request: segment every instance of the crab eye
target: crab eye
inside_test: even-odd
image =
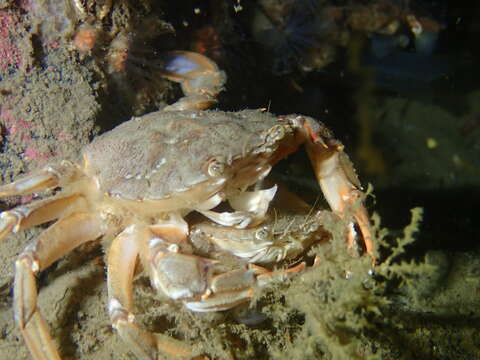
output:
[[[268,132],[268,138],[272,141],[277,141],[281,139],[285,136],[285,130],[284,126],[280,125],[274,125]]]
[[[255,232],[255,238],[262,241],[267,239],[269,235],[269,232],[267,228],[261,228]]]
[[[215,177],[219,176],[223,174],[225,170],[225,165],[221,162],[217,160],[212,160],[208,165],[207,171],[210,176]]]

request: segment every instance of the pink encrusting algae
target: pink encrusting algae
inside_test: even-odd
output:
[[[2,123],[6,130],[6,135],[10,136],[10,140],[19,141],[25,143],[31,142],[31,135],[30,130],[33,126],[33,124],[24,120],[16,118],[13,113],[11,109],[0,107],[0,123]]]
[[[7,10],[0,10],[0,71],[5,72],[14,67],[17,69],[22,68],[24,63],[21,52],[18,46],[13,42],[11,32],[19,21],[17,16],[11,12]]]
[[[44,160],[46,160],[52,157],[52,154],[49,152],[41,152],[35,148],[33,147],[27,147],[24,152],[23,156],[27,159]]]
[[[38,160],[40,164],[46,163],[54,154],[49,151],[45,151],[39,150],[34,144],[38,141],[33,141],[31,133],[35,131],[35,127],[33,123],[15,117],[12,110],[4,107],[0,107],[0,122],[5,129],[5,133],[11,142],[20,143],[23,148],[24,146],[23,155],[23,159]]]

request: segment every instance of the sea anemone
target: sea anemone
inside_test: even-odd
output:
[[[331,32],[331,28],[333,24],[325,20],[322,14],[320,3],[309,0],[301,0],[285,6],[280,9],[275,9],[265,6],[259,6],[263,15],[270,22],[270,27],[265,27],[254,35],[258,42],[267,48],[271,53],[273,57],[272,68],[273,73],[279,75],[289,73],[296,69],[304,56],[312,49],[322,46],[322,40]],[[280,16],[277,12],[281,12]]]

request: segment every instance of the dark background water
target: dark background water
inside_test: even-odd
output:
[[[347,26],[350,37],[346,44],[335,45],[335,54],[329,64],[310,71],[304,71],[301,65],[312,48],[325,50],[332,42],[327,33],[340,33],[320,14],[325,7],[371,6],[375,1],[348,2],[344,1],[298,1],[281,15],[268,6],[269,1],[241,2],[243,9],[237,13],[213,0],[208,7],[203,2],[167,3],[166,17],[177,15],[177,23],[187,20],[190,26],[177,32],[177,43],[191,43],[191,28],[211,27],[219,39],[205,51],[228,73],[227,91],[221,95],[219,105],[221,109],[268,108],[276,114],[299,113],[313,116],[328,125],[345,145],[356,166],[363,184],[372,183],[375,189],[375,201],[369,200],[369,209],[379,212],[385,225],[393,229],[401,229],[409,220],[409,208],[423,206],[425,218],[415,247],[420,255],[428,249],[469,250],[478,248],[478,226],[477,205],[480,199],[478,183],[480,172],[480,124],[479,61],[480,5],[474,1],[397,1],[383,2],[430,19],[438,25],[434,40],[427,40],[426,49],[417,44],[409,28],[403,22],[396,34],[384,35],[379,31],[353,30]],[[361,152],[366,148],[362,136],[366,131],[370,139],[368,144],[381,159],[381,164]],[[255,25],[264,14],[277,20],[277,25]],[[202,9],[201,15],[192,15],[191,7]]]

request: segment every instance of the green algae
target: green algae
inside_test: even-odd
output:
[[[377,265],[372,267],[372,260],[366,256],[358,257],[352,256],[345,243],[345,229],[343,221],[334,220],[324,225],[333,235],[330,242],[313,249],[310,255],[318,256],[320,265],[291,280],[272,284],[256,299],[252,306],[260,306],[261,311],[267,315],[269,323],[261,328],[251,329],[246,326],[238,324],[229,328],[250,346],[235,352],[235,358],[251,358],[254,353],[257,358],[288,359],[344,359],[381,358],[386,349],[379,351],[376,344],[381,327],[389,324],[385,314],[392,302],[387,292],[389,282],[401,280],[399,286],[410,286],[412,277],[430,270],[429,264],[403,261],[400,260],[408,245],[415,241],[415,236],[422,218],[422,208],[412,209],[412,218],[410,224],[406,226],[401,237],[396,238],[391,244],[386,241],[388,231],[380,227],[380,219],[378,215],[373,216],[377,247],[386,247],[390,252],[387,258]],[[394,339],[385,339],[384,342],[390,341],[394,345]],[[250,354],[245,357],[239,354]]]

